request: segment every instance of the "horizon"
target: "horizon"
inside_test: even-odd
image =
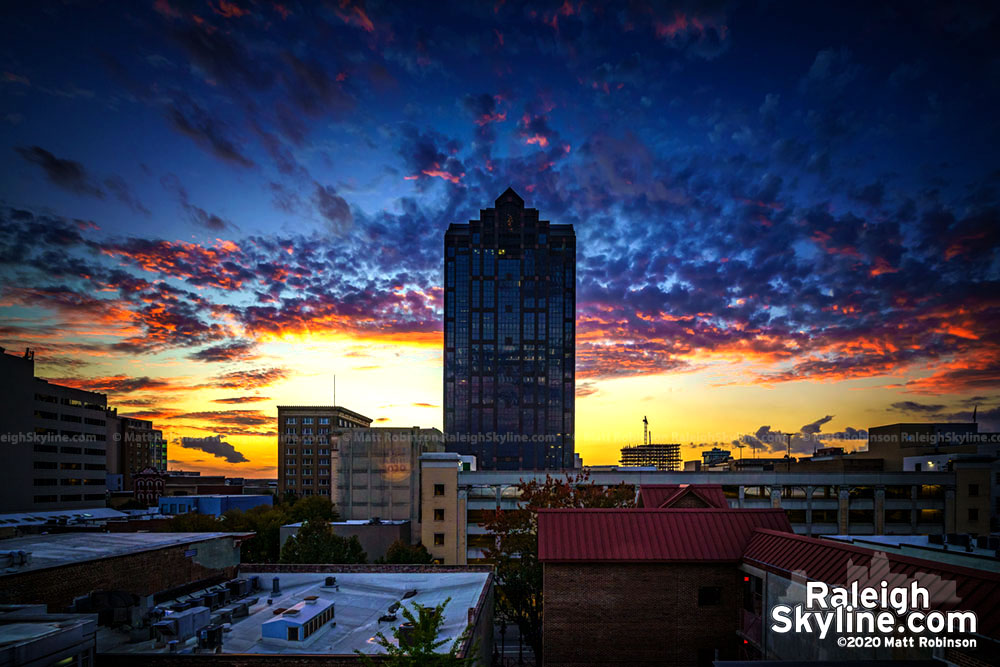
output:
[[[119,414],[151,420],[169,441],[169,468],[243,477],[277,477],[277,405],[334,405],[334,375],[338,404],[386,426],[442,428],[443,250],[447,225],[476,219],[509,186],[552,224],[573,224],[577,238],[576,451],[588,466],[617,463],[620,447],[642,443],[644,416],[656,443],[682,443],[682,460],[699,459],[702,448],[768,445],[769,455],[784,455],[783,434],[794,434],[793,454],[812,453],[811,435],[854,450],[872,425],[977,419],[981,430],[1000,431],[1000,167],[993,152],[1000,130],[990,111],[1000,100],[994,37],[1000,10],[989,6],[756,6],[687,2],[669,6],[586,2],[455,4],[446,11],[348,1],[328,5],[158,0],[132,6],[21,6],[10,8],[0,59],[0,345],[13,353],[35,349],[37,377],[106,394]]]

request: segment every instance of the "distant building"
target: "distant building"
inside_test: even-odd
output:
[[[476,456],[480,469],[520,470],[574,468],[575,394],[575,317],[576,235],[571,224],[552,224],[539,218],[539,210],[525,207],[525,201],[509,187],[495,202],[495,208],[481,209],[479,219],[450,225],[444,237],[444,425],[448,451]]]
[[[160,497],[165,496],[166,484],[169,475],[164,471],[152,468],[147,468],[132,476],[133,482],[132,490],[134,499],[148,507],[153,507],[158,505]]]
[[[722,449],[715,446],[713,449],[702,452],[703,465],[710,466],[722,463],[731,458],[731,451]]]
[[[339,406],[278,406],[278,493],[283,494],[290,491],[298,496],[321,495],[331,497],[330,468],[334,447],[331,443],[331,435],[336,431],[351,428],[368,428],[373,420],[360,414]]]
[[[107,494],[107,422],[109,415],[106,395],[50,383],[34,376],[34,354],[29,350],[22,356],[9,355],[0,347],[0,406],[0,444],[4,451],[4,464],[0,468],[0,506],[7,512],[105,507]]]
[[[192,513],[210,515],[218,517],[230,510],[238,510],[245,511],[262,505],[269,506],[273,505],[273,497],[269,495],[215,495],[167,496],[159,498],[159,509],[161,514],[168,515],[174,515]]]
[[[646,467],[651,466],[664,471],[675,471],[681,468],[680,450],[681,444],[643,444],[645,445],[627,446],[620,449],[620,465],[631,467]]]
[[[108,474],[122,474],[122,489],[133,490],[133,477],[148,469],[167,472],[167,443],[160,430],[154,429],[152,421],[119,415],[108,415],[108,437],[107,456]]]

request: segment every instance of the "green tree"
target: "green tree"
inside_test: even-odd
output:
[[[340,517],[329,498],[318,495],[304,496],[292,504],[288,513],[292,523],[311,521],[335,521]]]
[[[420,543],[414,545],[400,539],[392,543],[388,549],[385,556],[376,560],[375,563],[380,564],[428,564],[432,563],[433,558],[424,545]]]
[[[286,508],[262,505],[250,509],[245,512],[238,510],[227,511],[223,516],[223,524],[227,532],[255,532],[254,537],[243,542],[241,549],[241,563],[278,563],[280,555],[280,526],[290,523]]]
[[[484,549],[484,556],[493,562],[496,568],[497,588],[495,599],[497,618],[517,625],[523,638],[535,655],[536,665],[543,662],[541,636],[543,599],[542,580],[542,566],[538,559],[537,510],[547,508],[606,508],[635,506],[635,486],[624,484],[608,487],[597,485],[589,481],[589,475],[585,473],[563,479],[547,476],[544,482],[533,480],[526,482],[522,480],[517,486],[520,493],[520,508],[513,510],[496,510],[483,525],[495,538],[495,546]]]
[[[375,636],[375,643],[384,649],[387,660],[376,662],[359,650],[355,650],[364,665],[371,667],[376,665],[394,667],[470,667],[475,663],[478,645],[473,645],[468,652],[466,657],[459,657],[458,653],[463,643],[469,635],[468,626],[445,653],[437,651],[447,643],[447,639],[438,640],[440,629],[444,619],[444,610],[452,598],[448,598],[441,604],[435,607],[427,607],[414,602],[411,607],[403,605],[401,609],[405,622],[392,630],[394,641],[389,639],[380,631]]]
[[[337,564],[366,563],[366,556],[356,536],[347,538],[336,535],[327,521],[307,521],[299,529],[296,535],[289,537],[281,550],[281,563],[327,564],[332,563]]]
[[[212,515],[201,514],[193,513],[180,514],[171,518],[157,527],[157,532],[225,532],[226,528],[219,518]]]

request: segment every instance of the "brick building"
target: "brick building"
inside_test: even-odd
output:
[[[740,656],[740,643],[736,633],[742,590],[737,568],[744,549],[757,528],[792,531],[782,510],[680,509],[593,509],[545,510],[539,511],[539,560],[543,562],[543,588],[546,602],[543,618],[544,665],[563,667],[587,664],[657,665],[711,665],[714,659],[734,659]]]

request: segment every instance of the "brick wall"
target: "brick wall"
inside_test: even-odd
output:
[[[689,665],[710,664],[716,648],[720,659],[736,659],[738,647],[736,633],[741,592],[736,565],[729,563],[682,564],[548,564],[544,565],[544,593],[543,638],[544,664],[548,667],[573,667],[598,664],[613,665]],[[721,603],[716,606],[698,606],[699,587],[721,587]]]
[[[50,611],[61,611],[71,604],[74,598],[100,590],[118,590],[144,596],[202,581],[212,583],[235,577],[238,569],[238,547],[232,547],[234,555],[227,564],[224,552],[209,560],[199,556],[184,556],[186,551],[196,548],[200,552],[217,551],[220,546],[199,542],[67,565],[6,575],[0,586],[0,603],[43,603],[48,605]],[[232,543],[233,538],[216,538]]]

